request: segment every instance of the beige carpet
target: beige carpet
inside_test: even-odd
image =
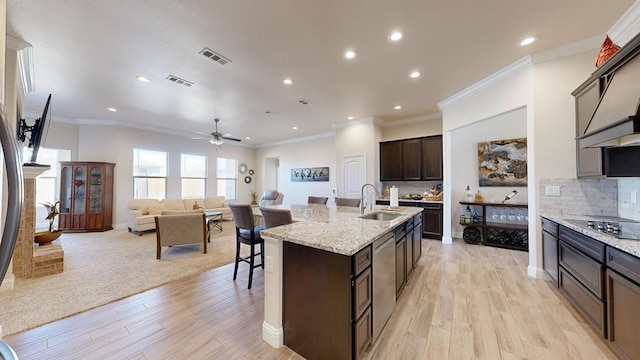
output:
[[[64,273],[36,279],[16,279],[15,290],[0,293],[0,324],[3,328],[3,335],[10,335],[114,301],[161,285],[174,280],[182,278],[233,262],[235,251],[235,229],[233,222],[225,221],[223,225],[223,231],[213,230],[207,254],[202,254],[202,245],[189,245],[162,249],[162,260],[156,260],[156,232],[147,232],[141,237],[123,230],[114,230],[98,233],[63,234],[60,239],[64,252]]]

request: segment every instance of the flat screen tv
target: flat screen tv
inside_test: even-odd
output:
[[[32,148],[31,158],[26,164],[33,165],[37,164],[36,162],[37,158],[43,135],[46,130],[48,125],[47,118],[51,98],[51,94],[49,94],[41,117],[35,120],[34,125],[30,126],[26,124],[26,119],[19,119],[19,125],[18,140],[24,143],[24,142],[28,137],[28,148]],[[27,132],[31,132],[29,136],[26,135]]]

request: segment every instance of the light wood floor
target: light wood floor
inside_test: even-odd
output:
[[[423,256],[400,297],[393,314],[377,342],[371,347],[367,356],[375,359],[616,359],[602,340],[589,328],[575,311],[547,281],[533,279],[526,277],[527,253],[466,244],[457,239],[452,246],[443,246],[439,241],[423,240]],[[237,282],[232,281],[233,265],[225,266],[70,317],[3,339],[15,348],[20,359],[301,359],[290,348],[274,349],[261,340],[261,329],[263,318],[263,270],[256,269],[252,291],[246,289],[247,267],[242,264]],[[55,306],[54,298],[44,306]]]

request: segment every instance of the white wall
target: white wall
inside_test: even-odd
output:
[[[256,190],[260,195],[264,189],[262,177],[265,159],[270,158],[279,158],[278,190],[284,194],[284,204],[306,204],[308,196],[319,196],[331,198],[331,189],[336,187],[336,154],[334,137],[328,137],[312,138],[299,141],[273,145],[256,149],[255,157],[257,166],[256,173],[258,180],[256,184]],[[329,167],[329,182],[291,182],[291,168],[306,168],[309,167]]]
[[[77,160],[78,156],[79,126],[75,124],[64,123],[56,121],[52,121],[49,126],[49,129],[44,139],[44,147],[55,149],[63,149],[70,150],[71,154],[71,161]]]
[[[422,120],[419,118],[410,119],[407,121],[398,121],[401,125],[394,125],[396,124],[382,126],[382,136],[381,141],[390,141],[404,139],[442,134],[442,118],[438,116],[437,118]]]
[[[206,195],[216,195],[215,170],[215,158],[220,157],[238,159],[238,164],[245,163],[250,168],[255,168],[255,158],[254,149],[227,142],[219,148],[212,145],[205,141],[197,141],[184,137],[130,128],[114,126],[86,125],[80,125],[78,137],[79,161],[102,161],[115,163],[114,196],[114,224],[124,224],[127,205],[127,201],[133,197],[133,182],[132,177],[133,165],[132,160],[134,148],[169,152],[169,162],[167,188],[167,198],[180,198],[180,159],[181,153],[204,155],[208,157],[208,179],[206,189]],[[247,203],[251,201],[250,190],[255,188],[255,183],[245,184],[243,180],[244,175],[238,174],[238,201]]]
[[[342,158],[347,155],[363,154],[365,157],[365,176],[364,183],[371,183],[377,186],[379,191],[382,191],[378,185],[379,179],[379,142],[381,138],[381,129],[376,123],[376,119],[372,117],[346,125],[342,125],[336,129],[335,143],[336,163],[338,165],[336,181],[337,195],[339,197],[345,196],[344,191],[344,178],[342,166]]]
[[[453,161],[451,165],[452,177],[450,183],[452,194],[452,199],[458,199],[454,204],[452,201],[452,237],[461,238],[464,227],[459,224],[458,220],[463,211],[457,201],[461,201],[467,185],[469,185],[474,194],[480,189],[486,201],[500,201],[513,189],[517,190],[518,194],[512,202],[527,202],[527,187],[479,187],[478,165],[478,142],[526,137],[526,127],[527,121],[526,108],[520,108],[509,112],[459,128],[451,133],[452,148],[449,154]]]

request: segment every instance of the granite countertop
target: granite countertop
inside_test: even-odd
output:
[[[443,202],[443,200],[424,200],[426,199],[416,200],[410,199],[398,198],[399,202],[403,202],[420,203],[438,203],[442,204]],[[376,201],[379,201],[390,202],[390,199],[388,198],[377,198]]]
[[[586,220],[590,220],[594,219],[587,216],[571,216],[553,215],[541,214],[541,216],[573,230],[588,236],[596,240],[611,246],[615,248],[640,258],[640,240],[631,240],[619,239],[615,237],[599,231],[586,228],[573,224],[567,221],[569,219]]]
[[[352,207],[330,206],[313,204],[307,205],[277,205],[272,207],[280,209],[290,209],[294,223],[262,230],[261,234],[266,237],[298,244],[349,256],[353,255],[382,236],[421,212],[422,208],[412,207],[401,207],[397,210],[390,211],[387,207],[378,205],[374,207],[374,211],[394,212],[402,215],[390,221],[384,221],[361,219],[360,209]]]

